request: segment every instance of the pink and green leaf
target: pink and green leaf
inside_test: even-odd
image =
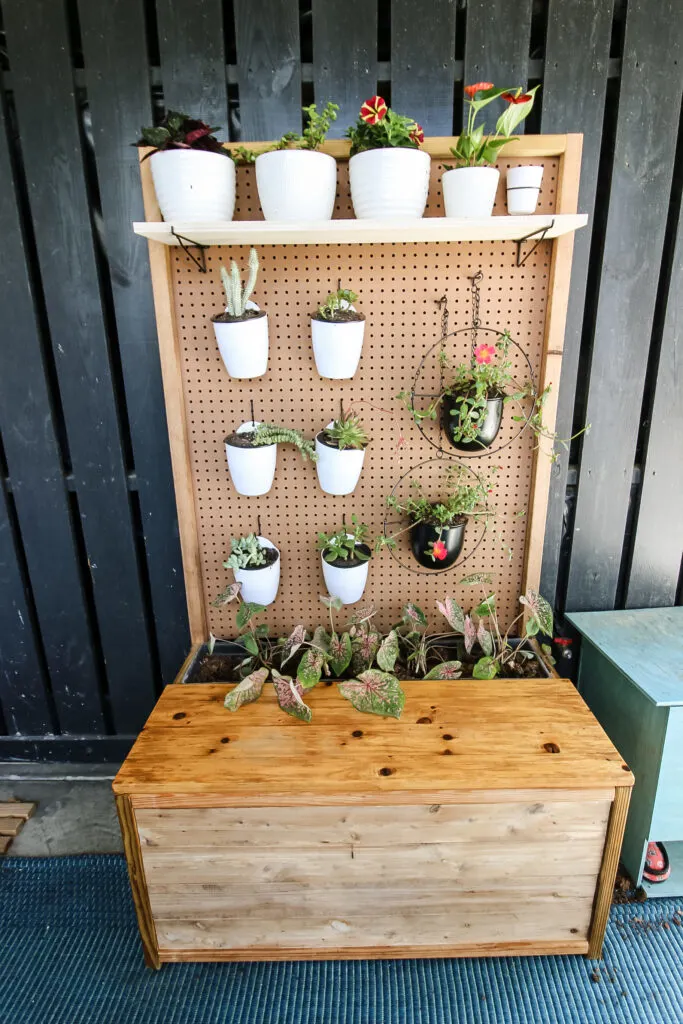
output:
[[[437,608],[446,619],[453,630],[459,633],[464,633],[465,627],[465,621],[464,614],[462,610],[455,600],[447,596],[443,602],[437,602]]]
[[[330,639],[330,666],[335,676],[340,676],[346,669],[351,662],[352,654],[352,648],[351,639],[349,633],[345,632],[340,636],[334,632]]]
[[[377,653],[377,662],[380,668],[385,672],[392,673],[399,653],[399,644],[398,635],[393,628],[382,642]]]
[[[306,628],[302,625],[297,625],[289,636],[284,642],[282,646],[282,655],[281,664],[283,668],[286,663],[299,649],[304,642],[306,637]]]
[[[498,673],[498,664],[493,658],[486,656],[478,660],[473,667],[473,677],[477,679],[494,679]]]
[[[539,630],[552,637],[554,625],[553,620],[553,612],[551,606],[545,598],[532,588],[528,588],[525,596],[520,597],[520,603],[528,607],[531,614],[538,624]]]
[[[385,716],[400,718],[405,702],[405,695],[397,678],[390,674],[376,670],[369,670],[362,673],[355,679],[339,683],[338,688],[341,695],[348,700],[358,711]]]
[[[404,606],[403,613],[403,620],[408,624],[416,626],[426,627],[427,623],[427,620],[422,609],[413,602],[409,602]]]
[[[484,624],[480,620],[477,631],[477,640],[486,656],[490,657],[493,653],[493,638],[490,632],[485,628]]]
[[[464,627],[463,631],[464,635],[465,648],[467,653],[471,653],[472,649],[477,638],[477,629],[475,624],[471,617],[467,615],[464,620]]]
[[[293,681],[291,677],[282,675],[273,668],[272,673],[273,683],[279,705],[283,711],[306,722],[310,722],[312,715],[311,709],[305,703],[302,698],[303,690],[301,683]]]
[[[453,661],[445,661],[436,666],[423,676],[425,680],[440,680],[457,679],[461,677],[462,673],[462,662],[455,660]]]
[[[244,704],[253,702],[260,697],[268,674],[268,668],[260,668],[244,678],[226,695],[224,705],[228,710],[235,712]]]

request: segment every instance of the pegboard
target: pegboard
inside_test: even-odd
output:
[[[197,571],[189,576],[188,589],[199,586],[206,634],[234,636],[234,605],[216,609],[211,603],[233,575],[221,565],[230,551],[230,537],[256,531],[259,514],[263,533],[281,549],[282,569],[279,596],[262,618],[277,636],[300,622],[313,627],[327,615],[318,598],[325,590],[316,539],[318,531],[332,532],[354,513],[370,527],[371,538],[382,532],[387,496],[403,473],[435,455],[395,395],[410,387],[422,355],[441,336],[438,298],[447,295],[451,331],[469,326],[471,315],[470,276],[481,270],[481,325],[510,331],[531,360],[535,378],[542,380],[553,241],[540,243],[521,269],[516,267],[514,242],[260,246],[260,272],[253,298],[269,315],[270,354],[267,375],[253,380],[231,380],[221,361],[210,318],[225,307],[219,268],[233,258],[246,269],[249,246],[212,247],[206,251],[207,274],[202,274],[179,248],[171,248],[168,262],[177,359],[185,425],[185,445],[197,535]],[[479,589],[459,587],[460,576],[478,571],[494,572],[502,624],[515,617],[524,580],[528,517],[536,455],[534,434],[528,430],[491,458],[466,459],[466,466],[482,473],[497,467],[493,500],[499,512],[494,527],[470,558],[447,573],[417,575],[402,567],[387,551],[372,559],[364,599],[338,617],[375,605],[383,629],[395,622],[408,598],[421,605],[435,628],[439,625],[435,602],[449,594],[468,607],[481,597]],[[371,438],[360,480],[353,495],[334,497],[321,492],[314,467],[289,446],[279,446],[275,481],[270,494],[252,499],[236,494],[227,469],[224,438],[249,417],[252,399],[256,419],[301,430],[310,439],[339,413],[340,400],[357,411]],[[352,381],[331,381],[318,377],[311,347],[310,314],[338,282],[360,294],[356,306],[367,318],[360,368]],[[505,169],[531,161],[545,166],[538,213],[556,212],[561,158],[554,156],[498,160],[502,172],[495,214],[505,214]],[[253,168],[238,168],[236,219],[261,220]],[[339,161],[339,187],[334,217],[352,217],[346,161]],[[440,160],[434,159],[427,217],[443,215]],[[437,459],[419,475],[427,491],[437,499],[441,465]],[[507,406],[499,439],[503,445],[518,429]],[[463,556],[473,547],[481,529],[471,522],[467,527]],[[467,360],[471,340],[463,333],[451,354]],[[511,354],[520,378],[529,375],[522,358]],[[410,562],[407,532],[400,541],[403,561]],[[436,362],[425,380],[437,384]]]

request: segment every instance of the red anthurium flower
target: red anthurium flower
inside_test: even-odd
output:
[[[475,359],[478,364],[489,364],[496,353],[495,346],[483,343],[477,346],[475,350]]]
[[[493,88],[493,83],[487,82],[479,82],[472,85],[465,86],[464,89],[465,93],[472,99],[476,93],[482,91],[486,91]]]
[[[447,555],[447,549],[445,544],[442,540],[438,540],[433,543],[432,550],[432,556],[436,559],[441,561],[445,559]]]
[[[375,95],[363,103],[360,110],[360,118],[370,125],[376,124],[383,120],[387,112],[387,106],[385,101],[382,97]]]
[[[190,144],[199,139],[212,133],[212,128],[207,125],[202,125],[202,126],[188,133],[185,137],[185,141]]]
[[[525,103],[533,99],[530,94],[523,94],[516,96],[511,93],[503,93],[501,98],[505,100],[511,104],[520,104]]]
[[[409,136],[410,140],[418,144],[422,144],[424,141],[424,132],[421,126],[416,123],[415,127]]]

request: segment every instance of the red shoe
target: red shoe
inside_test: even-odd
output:
[[[665,881],[670,877],[670,868],[669,859],[663,843],[651,842],[648,843],[643,878],[652,883],[657,883]]]

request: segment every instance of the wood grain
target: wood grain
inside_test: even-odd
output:
[[[116,796],[116,806],[121,830],[129,877],[145,962],[150,967],[159,969],[158,945],[155,927],[151,912],[134,813],[129,800],[126,796]]]
[[[615,792],[615,798],[610,816],[603,858],[599,876],[591,923],[588,956],[592,958],[600,958],[613,895],[614,886],[631,796],[631,787],[618,787]]]

